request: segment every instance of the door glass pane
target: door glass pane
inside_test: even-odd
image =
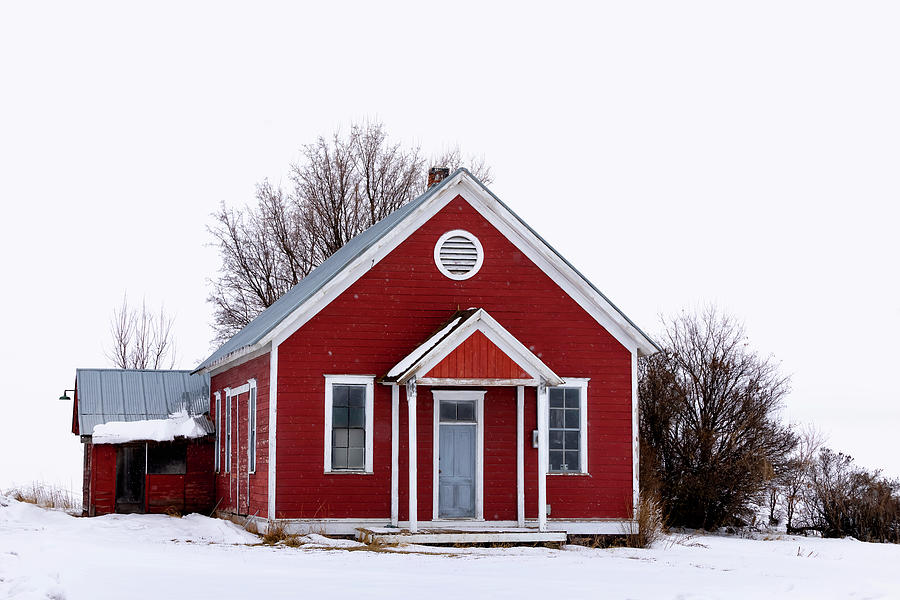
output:
[[[457,420],[461,422],[475,422],[475,403],[470,401],[457,402]]]
[[[456,421],[456,403],[454,402],[442,401],[440,404],[440,421]]]

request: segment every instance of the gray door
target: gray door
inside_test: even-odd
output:
[[[472,424],[441,424],[439,432],[439,518],[475,518],[475,482],[476,426]]]

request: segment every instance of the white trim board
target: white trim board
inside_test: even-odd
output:
[[[529,259],[549,276],[587,312],[625,347],[647,355],[657,352],[653,342],[628,321],[603,295],[598,292],[570,265],[559,256],[488,191],[481,183],[465,170],[459,170],[454,176],[444,182],[439,190],[398,223],[393,229],[354,259],[339,273],[252,346],[237,350],[205,369],[215,373],[248,355],[258,352],[270,342],[277,345],[289,337],[448,204],[459,195],[471,205]]]

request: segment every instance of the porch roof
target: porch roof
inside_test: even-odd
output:
[[[520,385],[536,385],[543,383],[550,385],[559,385],[564,382],[547,365],[493,318],[482,308],[472,308],[455,313],[442,328],[398,363],[380,380],[384,383],[396,383],[403,384],[414,378],[419,379],[444,380],[448,383],[463,384],[491,385],[490,381]],[[479,332],[487,339],[488,343],[497,348],[513,367],[518,367],[522,374],[506,377],[477,377],[473,378],[427,375],[455,350]]]

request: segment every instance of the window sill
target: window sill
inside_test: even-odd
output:
[[[358,470],[332,470],[330,471],[324,471],[324,475],[371,475],[374,473],[370,471]]]
[[[574,476],[590,476],[590,474],[585,472],[547,472],[547,476],[561,476],[565,477]]]

